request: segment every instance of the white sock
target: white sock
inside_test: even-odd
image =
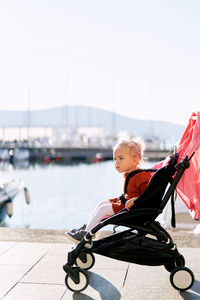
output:
[[[104,216],[110,216],[114,214],[113,208],[112,207],[112,203],[108,202],[110,201],[105,201],[107,202],[100,204],[97,209],[93,212],[91,217],[90,218],[86,227],[86,231],[89,231],[97,224],[102,220]]]

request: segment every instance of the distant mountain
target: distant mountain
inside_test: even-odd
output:
[[[123,131],[127,131],[136,136],[148,137],[149,136],[156,136],[164,140],[174,140],[174,142],[180,139],[185,129],[184,126],[162,121],[151,121],[135,119],[118,114],[113,113],[108,111],[91,107],[77,106],[64,106],[49,109],[30,111],[0,111],[0,127],[53,127],[68,126],[72,127],[99,126],[103,127],[108,133]]]

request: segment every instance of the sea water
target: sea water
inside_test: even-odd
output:
[[[55,163],[47,164],[30,164],[28,160],[14,165],[3,163],[0,164],[0,168],[1,176],[12,179],[22,179],[29,191],[31,201],[28,206],[25,202],[24,193],[22,192],[14,199],[13,204],[14,208],[12,218],[7,217],[1,226],[16,228],[49,229],[67,229],[76,228],[87,222],[89,216],[98,203],[103,200],[120,196],[123,191],[123,180],[122,175],[117,172],[114,167],[113,161],[106,161],[98,163],[92,163],[78,162],[64,165]],[[181,201],[178,201],[177,210],[182,212],[186,209]],[[143,167],[150,168],[155,162],[147,162]]]

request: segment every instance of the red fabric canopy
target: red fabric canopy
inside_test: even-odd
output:
[[[177,151],[179,154],[179,162],[188,155],[188,158],[192,157],[190,160],[190,168],[186,169],[179,182],[177,186],[176,190],[179,195],[188,208],[193,218],[200,220],[200,146],[200,112],[193,112],[189,120],[188,125],[177,147]],[[163,166],[167,163],[168,159],[159,163],[154,166],[154,168],[159,168]]]
[[[186,169],[177,186],[177,191],[181,198],[184,202],[188,208],[193,218],[200,220],[200,146],[200,112],[194,112],[190,118],[186,129],[184,133],[177,149],[179,156],[179,161],[187,155],[190,158],[193,153],[194,153],[190,161],[190,168]]]

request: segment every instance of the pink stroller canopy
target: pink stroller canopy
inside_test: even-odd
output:
[[[179,157],[178,162],[179,162],[188,155],[189,159],[191,156],[190,163],[190,168],[186,169],[179,182],[177,185],[176,190],[179,195],[188,208],[192,217],[195,219],[200,220],[200,146],[200,112],[193,112],[189,120],[188,125],[177,147],[177,152],[179,153]],[[167,158],[166,160],[159,163],[154,166],[154,168],[159,168],[165,165],[168,160]]]

